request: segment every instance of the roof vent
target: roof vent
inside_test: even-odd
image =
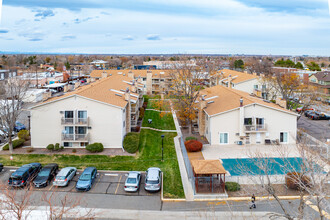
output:
[[[123,95],[118,94],[114,94],[117,96],[123,97],[121,96]]]
[[[126,74],[123,74],[124,77]]]
[[[206,104],[211,104],[215,102],[213,101],[211,101]]]
[[[240,100],[240,107],[243,107],[243,97],[241,97]]]
[[[120,91],[125,92],[125,90],[121,89],[120,90]]]

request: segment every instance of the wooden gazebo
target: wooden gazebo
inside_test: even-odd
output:
[[[191,163],[193,170],[195,179],[195,183],[196,193],[200,192],[201,193],[214,193],[218,192],[220,193],[225,192],[225,177],[226,171],[223,166],[219,160],[192,160]]]

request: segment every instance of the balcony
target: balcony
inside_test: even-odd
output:
[[[258,124],[256,125],[244,125],[245,129],[245,132],[248,133],[254,133],[267,132],[267,125],[265,124]]]
[[[86,125],[86,127],[89,123],[89,117],[85,118],[66,118],[62,117],[61,122],[62,125]]]
[[[75,142],[73,141],[82,142],[88,142],[89,140],[89,135],[88,133],[86,134],[62,134],[62,141],[66,141]]]

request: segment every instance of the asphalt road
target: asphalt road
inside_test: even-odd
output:
[[[297,123],[298,128],[302,129],[312,136],[319,140],[324,142],[328,139],[330,139],[330,128],[329,121],[327,120],[312,120],[302,115],[300,119],[298,121],[298,125]]]

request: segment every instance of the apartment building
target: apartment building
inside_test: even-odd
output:
[[[309,80],[312,85],[316,86],[319,92],[322,93],[326,94],[330,94],[330,71],[326,71],[322,72],[319,72],[314,74],[309,77]]]
[[[211,86],[222,85],[226,87],[232,88],[255,95],[262,98],[267,99],[266,86],[261,83],[260,77],[254,74],[249,74],[244,72],[240,72],[232,70],[227,69],[223,69],[223,70],[218,71],[218,73],[211,77],[210,78],[210,84]]]
[[[297,122],[298,115],[277,105],[253,96],[248,93],[237,90],[220,85],[202,90],[197,104],[198,114],[198,130],[201,135],[205,136],[211,145],[240,144],[268,144],[272,143],[281,144],[296,144]]]
[[[49,144],[60,143],[65,147],[83,147],[90,143],[101,142],[105,148],[122,148],[123,139],[126,133],[131,131],[131,128],[136,127],[139,114],[139,108],[143,103],[142,89],[143,85],[126,76],[116,74],[85,86],[80,87],[73,92],[69,92],[62,96],[52,98],[38,105],[31,108],[31,146],[39,148],[44,148]]]
[[[109,76],[116,75],[121,75],[126,76],[132,79],[134,79],[138,82],[143,84],[144,85],[144,89],[143,90],[145,94],[159,94],[163,92],[169,92],[170,89],[172,84],[172,79],[171,79],[169,70],[131,70],[125,69],[127,70],[93,70],[90,75],[93,78],[100,79],[105,78]]]

